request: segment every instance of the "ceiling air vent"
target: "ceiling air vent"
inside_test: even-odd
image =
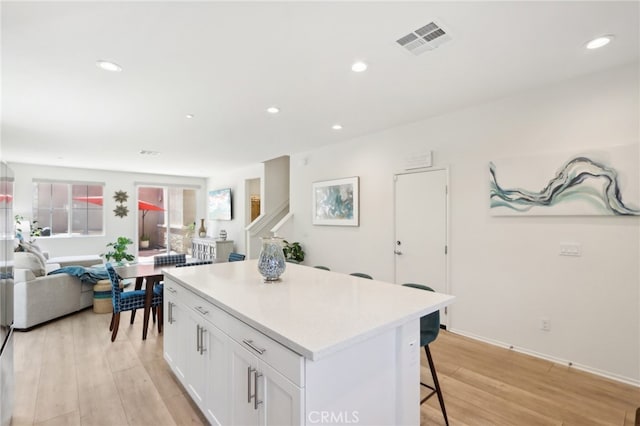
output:
[[[432,21],[430,23],[402,37],[396,41],[397,43],[415,55],[417,55],[436,48],[447,41],[451,40],[451,36],[442,28]]]

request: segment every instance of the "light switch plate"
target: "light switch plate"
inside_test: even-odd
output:
[[[579,243],[560,243],[560,253],[558,253],[562,256],[581,256],[581,247]]]

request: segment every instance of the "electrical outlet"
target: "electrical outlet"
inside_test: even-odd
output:
[[[547,318],[541,318],[540,321],[540,329],[543,331],[550,331],[550,320]]]

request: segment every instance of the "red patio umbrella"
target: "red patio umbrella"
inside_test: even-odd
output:
[[[145,218],[148,212],[151,211],[164,211],[164,209],[151,203],[145,201],[139,200],[138,203],[138,209],[142,211],[142,231],[141,236],[145,236],[144,228],[145,222]]]
[[[164,211],[165,209],[159,206],[158,206],[146,201],[140,200],[138,202],[138,210],[147,211]],[[86,201],[86,202],[98,205],[103,205],[103,196],[79,196],[77,197],[73,197],[74,200],[81,201]]]
[[[98,205],[103,205],[103,197],[101,196],[80,196],[76,197],[73,197],[73,200],[82,201],[86,201],[86,202]]]

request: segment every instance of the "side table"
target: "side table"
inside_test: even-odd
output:
[[[101,280],[96,283],[93,288],[94,293],[93,300],[93,312],[101,314],[113,312],[112,298],[112,294],[111,281],[107,279],[105,280]]]

